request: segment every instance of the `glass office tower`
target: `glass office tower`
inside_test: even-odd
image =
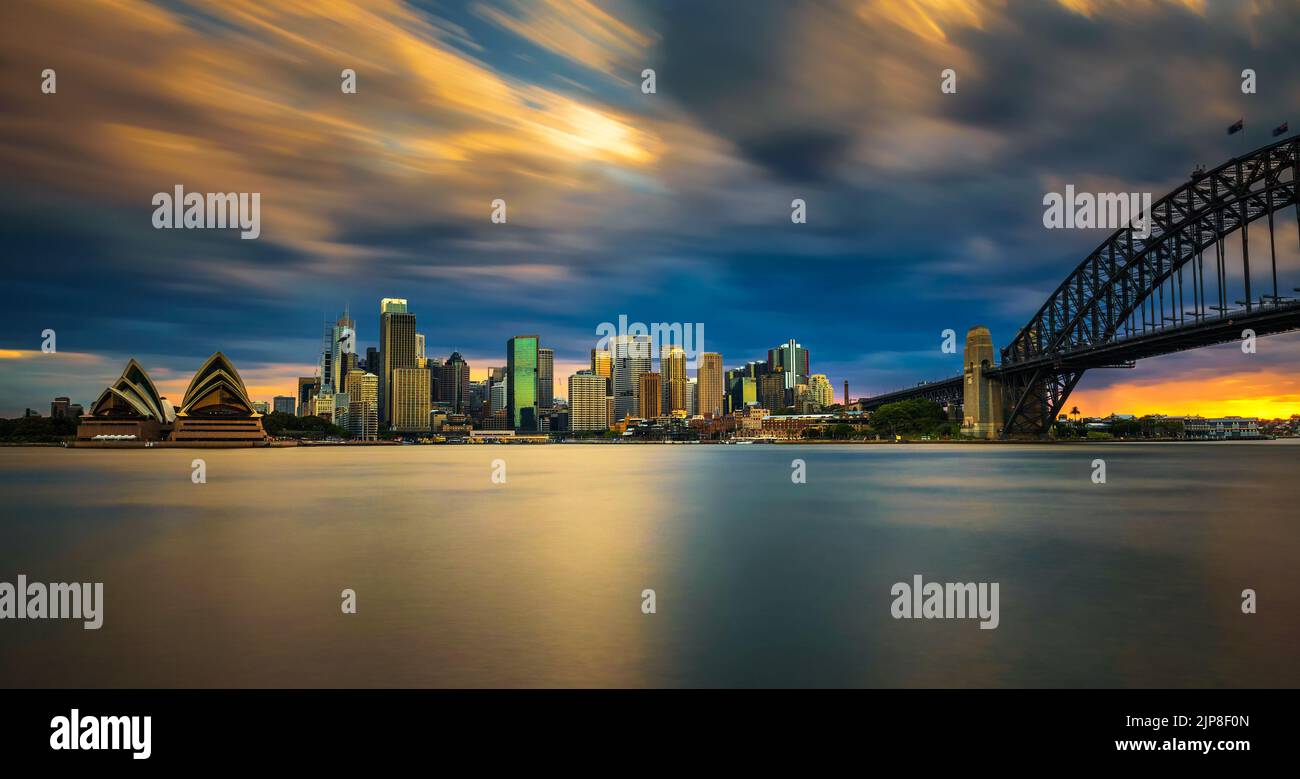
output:
[[[539,338],[535,335],[522,335],[511,338],[507,343],[506,390],[506,406],[508,423],[513,429],[527,431],[538,431],[538,362]]]

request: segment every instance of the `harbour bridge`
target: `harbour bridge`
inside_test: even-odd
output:
[[[1295,208],[1296,246],[1300,246],[1300,136],[1293,136],[1229,161],[1211,170],[1197,169],[1187,182],[1152,205],[1142,230],[1129,226],[1116,231],[1073,269],[993,362],[993,345],[986,328],[976,327],[967,335],[964,374],[861,400],[867,411],[898,400],[925,398],[947,405],[963,404],[967,434],[1000,438],[1046,435],[1085,371],[1093,368],[1132,367],[1139,359],[1240,340],[1248,329],[1258,337],[1300,329],[1300,302],[1279,286],[1277,240],[1291,241],[1289,227],[1281,237],[1275,235],[1275,217]],[[1257,258],[1267,250],[1268,275],[1261,276],[1259,259],[1252,277],[1249,224],[1267,220],[1268,246],[1254,249]],[[1229,249],[1239,239],[1240,256],[1229,258]],[[1241,289],[1241,300],[1230,289]]]

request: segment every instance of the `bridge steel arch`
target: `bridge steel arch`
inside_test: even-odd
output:
[[[1210,321],[1230,310],[1225,295],[1224,238],[1240,230],[1242,237],[1246,312],[1280,306],[1273,241],[1273,214],[1294,205],[1300,232],[1300,137],[1292,137],[1232,160],[1208,172],[1195,172],[1191,180],[1151,205],[1149,237],[1141,238],[1133,227],[1117,230],[1073,270],[1001,353],[1000,375],[1008,408],[1002,436],[1045,435],[1085,370],[1103,365],[1087,356],[1101,347],[1140,334]],[[1274,260],[1272,294],[1251,300],[1247,225],[1260,218],[1269,218],[1270,256]],[[1215,246],[1217,305],[1210,305],[1205,278],[1206,262],[1203,253]],[[1184,310],[1184,268],[1191,264],[1193,311]],[[1166,307],[1166,286],[1171,301]]]

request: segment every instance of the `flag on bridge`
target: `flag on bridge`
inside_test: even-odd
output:
[[[1243,130],[1244,128],[1244,119],[1239,119],[1227,128],[1227,134],[1231,135]]]
[[[1282,135],[1288,132],[1289,128],[1289,122],[1284,122],[1272,131],[1272,136],[1275,137]]]

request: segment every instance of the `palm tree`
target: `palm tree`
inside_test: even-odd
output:
[[[1071,417],[1077,417],[1081,414],[1080,410],[1077,406],[1073,406],[1069,413]]]

